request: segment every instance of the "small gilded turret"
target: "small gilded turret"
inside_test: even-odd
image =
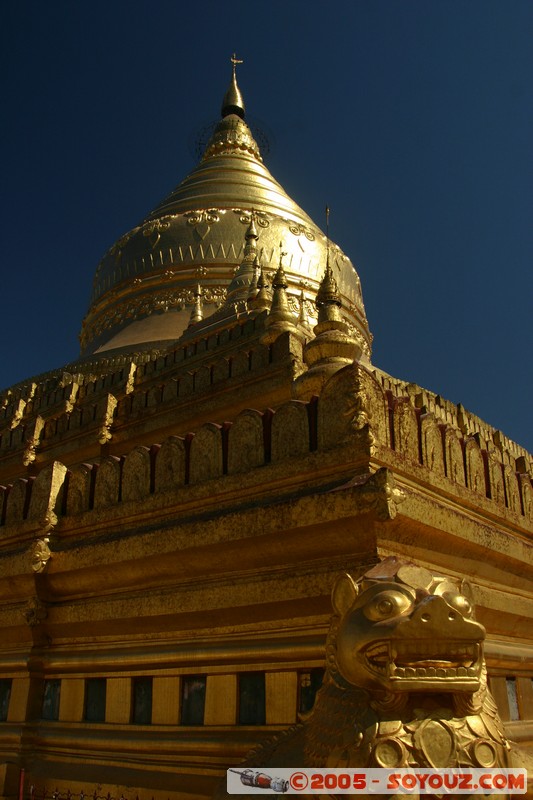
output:
[[[260,264],[258,264],[257,291],[254,297],[248,300],[248,307],[252,310],[262,311],[270,309],[272,300],[264,269]]]
[[[296,335],[303,341],[304,335],[297,326],[297,317],[290,311],[287,294],[288,283],[283,266],[283,258],[286,254],[282,249],[282,243],[280,243],[280,257],[279,266],[272,281],[273,296],[269,314],[265,321],[266,331],[262,339],[263,343],[271,344],[282,332],[289,331]]]
[[[287,254],[281,252],[280,257],[280,261],[278,269],[275,274],[272,282],[273,292],[273,296],[271,308],[269,316],[270,326],[276,322],[293,322],[294,316],[290,311],[287,296],[288,283],[282,263],[283,256]]]
[[[318,393],[327,379],[342,367],[359,359],[362,353],[362,346],[351,333],[349,325],[343,320],[341,312],[341,301],[336,280],[330,267],[328,259],[325,271],[315,301],[318,312],[318,322],[313,331],[315,336],[304,345],[303,358],[309,369],[298,378],[296,395],[300,398],[306,398]]]
[[[227,297],[225,305],[231,305],[240,306],[248,301],[250,294],[250,289],[254,280],[256,271],[258,236],[254,213],[252,210],[250,221],[245,236],[244,254],[243,259],[236,272],[228,288]],[[245,310],[245,306],[243,308],[239,310]]]
[[[318,324],[330,321],[342,321],[340,312],[341,302],[337,284],[332,271],[328,263],[317,293],[315,302],[318,312]],[[313,329],[317,332],[318,325]],[[342,327],[347,328],[344,322]]]

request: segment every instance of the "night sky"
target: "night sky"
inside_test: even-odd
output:
[[[330,234],[357,266],[374,343],[373,363],[396,377],[416,383],[459,403],[533,452],[532,398],[533,280],[533,3],[529,0],[385,0],[226,2],[55,0],[35,2],[7,0],[0,7],[2,191],[2,266],[0,332],[0,386],[6,386],[74,360],[78,354],[78,333],[88,306],[93,275],[101,257],[117,238],[138,223],[195,165],[194,143],[201,127],[216,120],[231,73],[230,56],[234,50],[244,61],[237,76],[250,116],[270,137],[267,167],[292,197],[322,227],[326,203],[331,207]]]

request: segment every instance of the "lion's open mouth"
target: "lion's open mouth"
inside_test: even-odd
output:
[[[396,641],[380,640],[369,645],[363,653],[368,669],[373,672],[389,678],[450,679],[479,677],[480,661],[480,648],[478,643],[458,642],[435,642],[431,640],[400,640]]]

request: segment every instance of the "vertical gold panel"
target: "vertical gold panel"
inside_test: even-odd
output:
[[[296,722],[297,697],[298,686],[297,681],[298,677],[296,671],[283,671],[285,672],[266,673],[265,679],[266,697],[266,724],[292,724]]]
[[[81,679],[62,679],[60,697],[59,720],[73,722],[79,722],[83,720],[84,714],[85,680]]]
[[[152,724],[175,725],[179,723],[180,713],[181,689],[179,677],[154,677],[153,682],[152,711]]]
[[[524,678],[517,678],[517,688],[518,702],[521,719],[533,719],[533,680],[529,676]]]
[[[128,724],[131,720],[131,678],[107,678],[106,703],[106,722],[110,722]]]
[[[210,675],[207,677],[204,725],[216,725],[235,724],[237,711],[237,675]]]
[[[510,716],[509,705],[507,693],[506,678],[504,677],[492,677],[490,680],[490,687],[499,711],[502,721],[510,721]]]
[[[30,678],[14,678],[12,682],[8,716],[8,722],[21,722],[26,720],[30,688]]]

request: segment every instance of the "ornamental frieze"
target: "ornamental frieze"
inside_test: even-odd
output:
[[[195,226],[201,223],[213,224],[220,221],[220,216],[227,212],[223,209],[206,209],[204,210],[199,210],[186,212],[182,215],[187,221],[187,225]]]
[[[156,247],[160,240],[161,236],[161,232],[168,230],[171,224],[171,220],[175,219],[177,215],[167,215],[144,223],[142,227],[142,233],[144,237],[148,238],[152,249]]]
[[[262,228],[267,228],[270,224],[270,217],[264,212],[254,210],[253,215],[255,223]],[[251,211],[235,208],[232,211],[237,215],[239,215],[239,222],[244,225],[250,225],[252,219],[252,215]]]
[[[302,225],[298,223],[293,222],[289,222],[288,228],[290,232],[297,236],[301,236],[302,234],[310,241],[315,241],[315,236],[310,230],[306,228]]]
[[[147,315],[155,311],[167,311],[173,308],[181,311],[187,306],[193,305],[195,301],[195,287],[167,290],[168,291],[150,293],[150,295],[133,298],[109,309],[92,322],[87,322],[81,336],[82,349],[90,341],[97,337],[105,330]],[[203,288],[202,297],[202,303],[221,305],[226,297],[226,288],[221,285]]]

